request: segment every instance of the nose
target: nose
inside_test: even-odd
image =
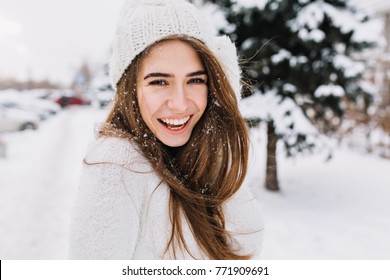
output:
[[[182,85],[177,85],[172,91],[168,98],[167,103],[168,108],[172,110],[175,113],[183,113],[187,110],[188,106],[188,99],[187,99],[185,87]]]

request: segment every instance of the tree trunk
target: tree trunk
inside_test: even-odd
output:
[[[275,191],[279,191],[279,185],[277,175],[277,161],[276,157],[277,139],[275,132],[274,122],[270,120],[267,124],[267,151],[266,174],[266,179],[265,186],[267,190]]]

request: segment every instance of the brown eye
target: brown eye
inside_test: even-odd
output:
[[[150,82],[149,85],[163,86],[168,85],[168,82],[164,80],[154,80]]]
[[[201,78],[192,78],[194,79],[190,79],[188,82],[188,83],[193,84],[206,84],[206,80]]]

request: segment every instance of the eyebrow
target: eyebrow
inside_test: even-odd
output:
[[[170,78],[175,76],[172,74],[156,72],[154,73],[150,73],[145,76],[144,79],[145,80],[152,77],[166,77]],[[206,71],[202,70],[193,72],[187,74],[186,77],[189,77],[201,75],[207,75]]]
[[[207,75],[206,71],[202,70],[194,72],[193,72],[186,75],[186,77],[189,77],[203,75]]]

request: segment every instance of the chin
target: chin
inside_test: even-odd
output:
[[[189,141],[189,137],[180,137],[180,139],[178,139],[179,137],[175,138],[177,139],[173,139],[159,138],[160,141],[167,146],[170,147],[174,148],[183,146]]]

